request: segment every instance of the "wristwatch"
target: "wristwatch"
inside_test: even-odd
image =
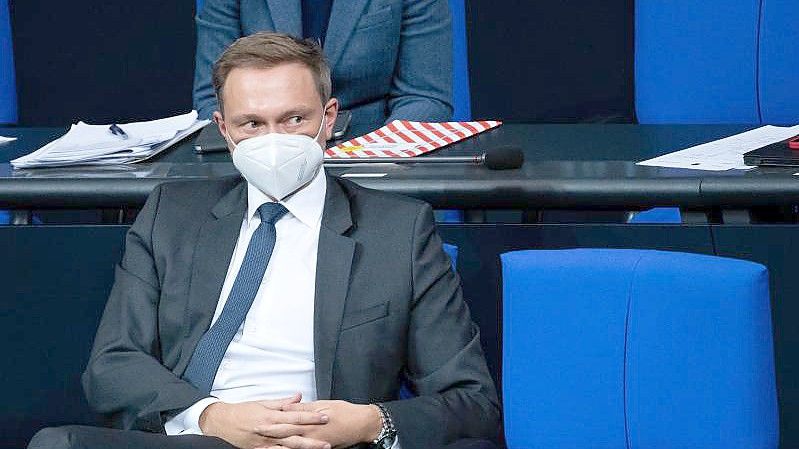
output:
[[[390,415],[385,407],[382,404],[376,403],[374,405],[378,408],[381,414],[382,422],[380,433],[372,443],[373,446],[378,449],[389,449],[393,446],[397,436],[397,432]]]

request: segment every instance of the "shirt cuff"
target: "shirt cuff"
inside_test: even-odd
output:
[[[203,411],[210,405],[221,400],[215,397],[208,397],[198,401],[194,404],[183,411],[166,422],[164,427],[167,435],[193,434],[198,435],[203,435],[199,425],[199,419]]]

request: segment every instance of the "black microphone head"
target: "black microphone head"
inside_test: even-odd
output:
[[[484,165],[491,170],[516,169],[522,166],[524,160],[524,156],[521,148],[514,146],[499,146],[485,153]]]

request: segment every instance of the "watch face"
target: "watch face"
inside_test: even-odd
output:
[[[384,449],[390,449],[394,444],[395,438],[396,440],[396,435],[394,434],[390,434],[381,439],[378,446]]]

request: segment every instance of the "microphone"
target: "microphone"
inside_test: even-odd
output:
[[[514,146],[500,146],[478,155],[470,156],[440,156],[424,157],[420,158],[416,157],[381,157],[359,158],[332,158],[323,160],[325,165],[373,163],[420,163],[424,164],[435,163],[461,163],[481,165],[485,165],[487,169],[495,170],[516,169],[522,166],[524,159],[524,155],[520,147]]]

